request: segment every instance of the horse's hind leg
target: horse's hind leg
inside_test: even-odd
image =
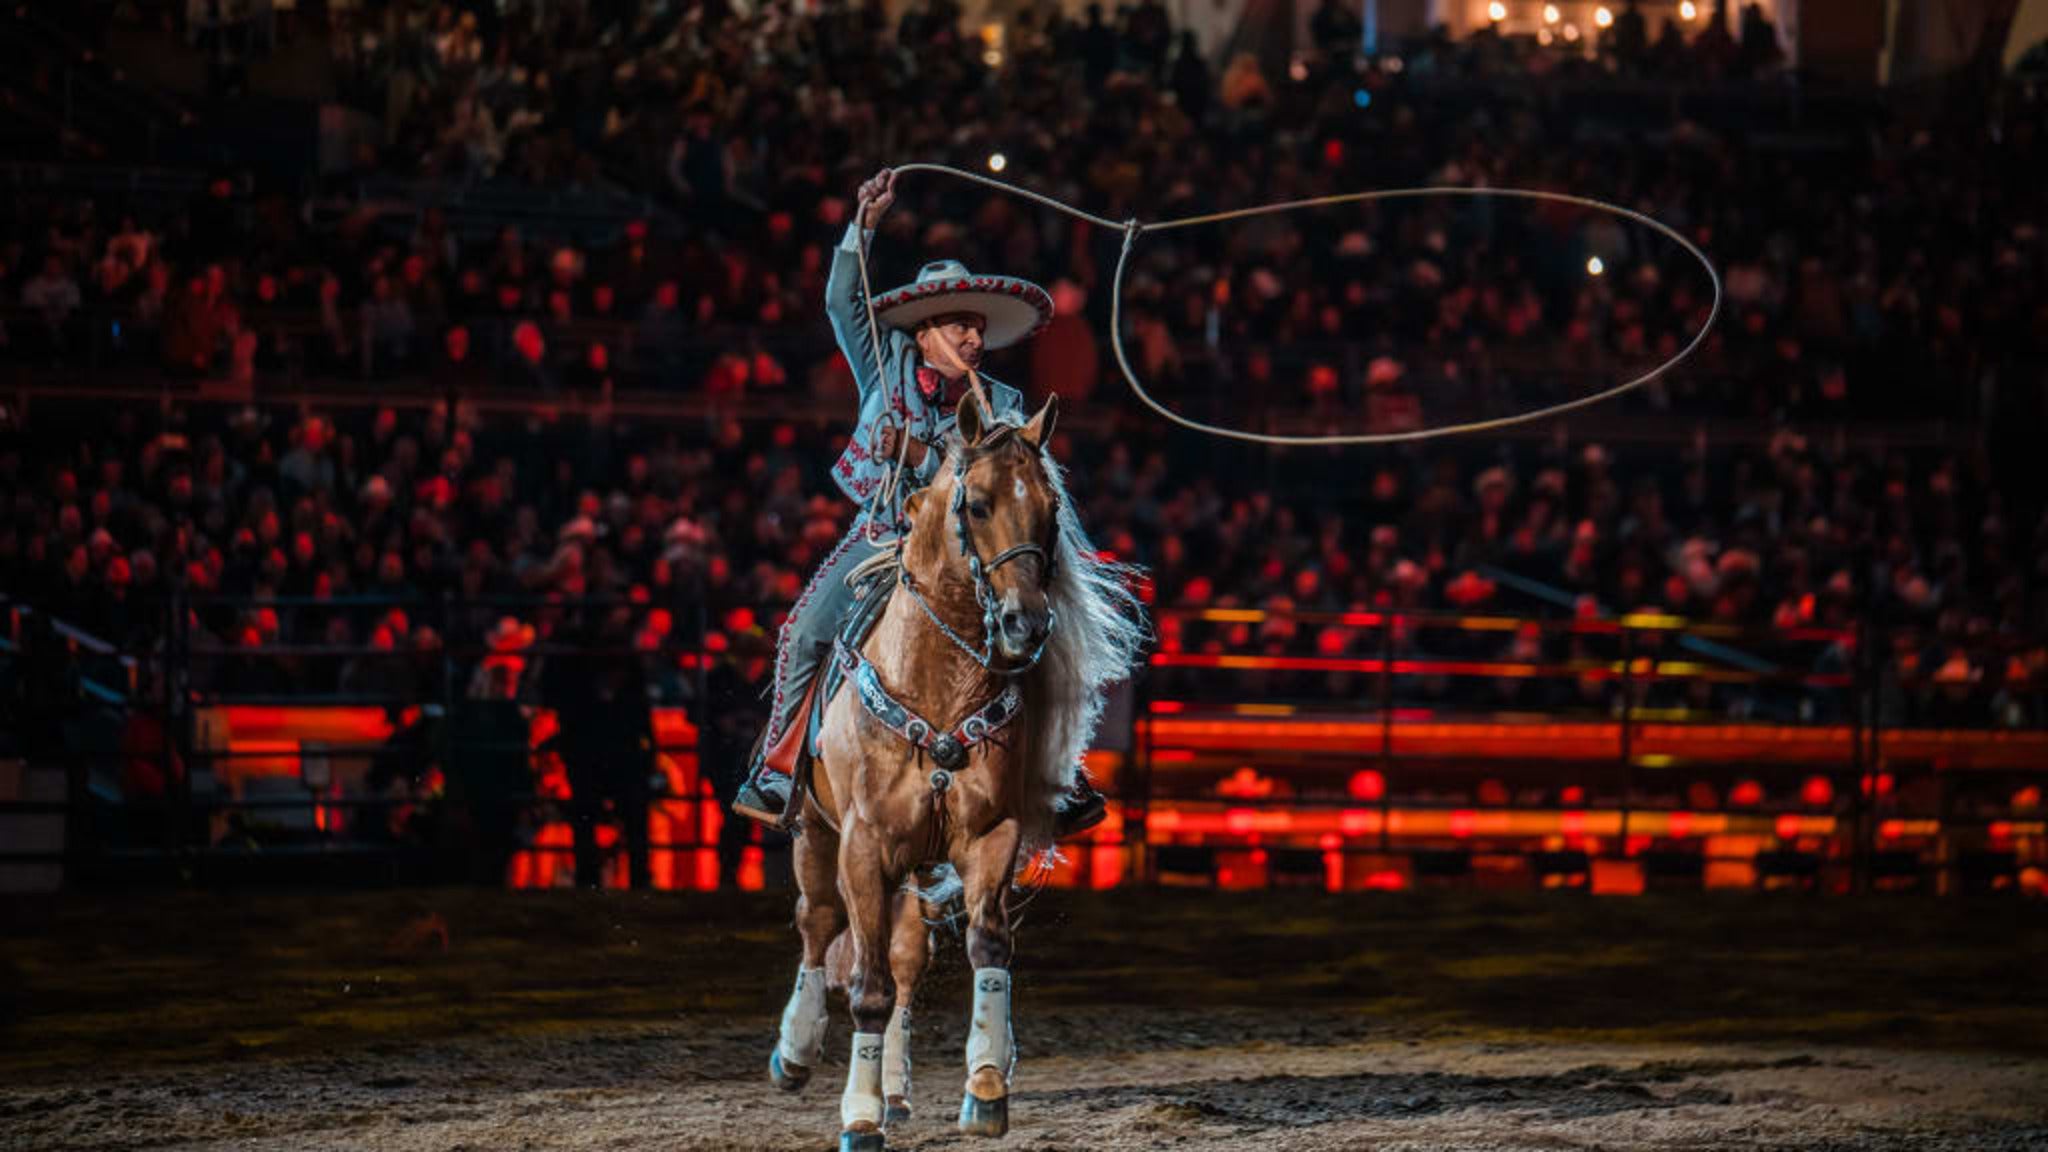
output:
[[[890,938],[889,963],[895,986],[894,1008],[885,1033],[882,1077],[885,1102],[885,1128],[908,1122],[911,1115],[911,1014],[917,982],[925,969],[929,955],[929,929],[924,920],[921,905],[915,890],[907,886],[896,890]]]
[[[964,857],[956,862],[965,886],[965,901],[968,918],[967,951],[973,967],[973,1012],[966,1045],[967,1081],[957,1126],[964,1133],[1000,1138],[1007,1133],[1007,1095],[1014,1059],[1010,1007],[1011,936],[1007,895],[1011,889],[1021,837],[1017,821],[1010,818],[967,846]]]
[[[826,998],[828,983],[826,968],[828,947],[845,927],[846,916],[837,885],[838,836],[821,820],[808,820],[793,846],[793,865],[800,892],[795,918],[803,941],[803,957],[796,983],[782,1015],[779,1038],[770,1060],[771,1079],[783,1091],[802,1089],[821,1060],[828,1021]]]

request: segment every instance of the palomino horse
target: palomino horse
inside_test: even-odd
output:
[[[971,396],[959,405],[956,433],[934,481],[904,503],[908,529],[897,553],[897,590],[857,654],[842,648],[834,654],[848,686],[825,705],[818,747],[794,852],[804,964],[783,1016],[770,1074],[786,1090],[801,1088],[821,1059],[826,1024],[827,964],[849,958],[844,980],[855,1030],[841,1109],[841,1149],[862,1152],[884,1147],[884,1125],[908,1119],[909,1012],[914,986],[928,958],[928,931],[911,881],[924,869],[950,863],[962,884],[974,997],[959,1128],[969,1134],[1004,1135],[1011,1068],[1009,894],[1022,849],[1048,843],[1055,799],[1069,782],[1099,713],[1101,688],[1128,673],[1144,634],[1141,612],[1126,586],[1127,571],[1093,557],[1066,502],[1057,468],[1044,451],[1057,411],[1051,400],[1023,427],[989,423]]]

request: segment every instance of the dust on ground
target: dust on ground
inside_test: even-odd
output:
[[[1030,908],[1018,936],[1016,1024],[1021,1050],[1007,1147],[1022,1149],[1556,1149],[1561,1148],[2048,1149],[2048,914],[2018,902],[1684,896],[1601,901],[1559,894],[1048,892]],[[803,1095],[785,1096],[768,1085],[764,1062],[798,954],[784,896],[404,892],[80,895],[0,904],[0,1149],[821,1149],[832,1145],[848,1026],[838,1010],[826,1066]],[[965,960],[947,943],[918,1003],[913,1121],[889,1133],[892,1148],[945,1149],[985,1145],[953,1131],[968,992]]]

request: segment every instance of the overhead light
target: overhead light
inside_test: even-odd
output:
[[[1004,171],[1007,166],[1006,156],[1001,151],[990,154],[987,160],[987,165],[990,171],[998,173]]]
[[[1496,23],[1502,22],[1507,18],[1508,12],[1506,5],[1499,0],[1494,0],[1488,6],[1487,13],[1490,20]]]
[[[1689,21],[1697,19],[1699,12],[1697,5],[1691,0],[1684,0],[1679,6],[1679,13],[1682,19]]]
[[[1568,42],[1576,42],[1580,36],[1580,32],[1576,23],[1568,23],[1563,26],[1562,30],[1563,38]]]
[[[1003,58],[1001,52],[996,50],[992,50],[985,51],[982,57],[986,66],[993,68],[1001,66]]]
[[[1543,27],[1538,30],[1537,37],[1539,44],[1546,47],[1551,45],[1554,40],[1554,36],[1551,30],[1547,27]]]
[[[1586,268],[1588,275],[1596,277],[1603,275],[1605,271],[1604,262],[1597,256],[1593,256],[1587,261]]]
[[[1559,23],[1562,18],[1559,8],[1554,4],[1546,4],[1542,13],[1543,19],[1546,24],[1554,25]]]
[[[1603,29],[1611,27],[1614,19],[1612,11],[1604,6],[1595,8],[1594,19],[1596,26]]]

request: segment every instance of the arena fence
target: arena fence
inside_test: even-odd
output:
[[[1159,642],[1146,673],[1115,698],[1088,766],[1112,801],[1110,820],[1030,876],[1055,885],[1314,886],[1336,891],[1454,884],[1625,893],[1671,888],[2040,892],[2048,839],[2048,643],[2005,636],[1958,636],[1865,621],[1766,630],[1647,615],[1606,618],[1378,611],[1321,613],[1209,608],[1158,612]],[[0,691],[15,746],[0,753],[0,873],[12,888],[170,877],[202,882],[478,883],[546,887],[585,882],[691,889],[776,885],[787,872],[786,843],[725,817],[722,798],[759,720],[763,644],[705,649],[706,623],[696,608],[607,601],[360,597],[166,600],[134,613],[161,626],[128,653],[26,605],[8,605],[0,640]],[[372,643],[323,643],[334,619]]]

